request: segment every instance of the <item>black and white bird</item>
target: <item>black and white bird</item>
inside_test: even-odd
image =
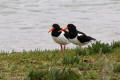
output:
[[[68,32],[67,31],[63,31],[59,32],[59,30],[63,29],[61,28],[60,27],[58,24],[53,24],[52,27],[48,32],[48,33],[51,32],[51,35],[53,39],[56,43],[60,44],[62,54],[63,53],[64,53],[66,48],[66,44],[68,44],[69,43],[68,38]]]
[[[74,44],[81,46],[80,47],[86,44],[87,44],[93,40],[94,42],[96,39],[86,35],[86,34],[77,30],[75,25],[72,24],[68,24],[66,28],[59,30],[59,32],[64,31],[68,29],[69,37],[69,41]]]

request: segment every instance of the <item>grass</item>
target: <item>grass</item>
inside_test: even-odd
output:
[[[94,43],[90,46],[88,46],[88,49],[90,53],[100,53],[98,52],[102,50],[103,53],[107,53],[112,52],[113,49],[111,49],[113,48],[111,47],[115,45],[117,44],[111,44],[113,45],[112,46],[111,45],[107,44],[109,43],[101,43],[100,41],[96,41],[98,42]]]
[[[33,51],[27,51],[23,50],[23,52],[14,52],[10,53],[2,51],[0,54],[0,80],[120,80],[120,42],[114,42],[110,44],[104,43],[102,43],[98,41],[87,48],[81,49],[82,48],[68,49],[66,50],[65,54],[63,54],[58,50],[46,50],[42,51],[38,49],[37,49]]]

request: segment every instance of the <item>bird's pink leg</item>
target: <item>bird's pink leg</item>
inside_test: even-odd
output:
[[[61,52],[63,52],[63,48],[61,43],[60,45],[61,49]]]
[[[63,53],[64,53],[66,49],[66,45],[64,45],[64,48]]]

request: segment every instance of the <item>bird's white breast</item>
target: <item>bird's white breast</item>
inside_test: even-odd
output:
[[[69,43],[68,39],[64,36],[65,32],[61,31],[63,32],[57,37],[52,37],[53,39],[56,43],[65,45]]]
[[[78,37],[76,37],[72,39],[69,39],[70,42],[77,45],[81,45],[80,41],[76,38]]]

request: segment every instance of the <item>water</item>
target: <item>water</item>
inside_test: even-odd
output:
[[[55,44],[52,39],[48,31],[53,23],[57,23],[64,27],[69,23],[72,23],[76,25],[79,30],[84,32],[89,35],[96,38],[97,40],[101,40],[102,42],[106,42],[110,43],[111,41],[116,40],[114,41],[120,40],[120,0],[0,0],[0,50],[10,51],[14,49],[16,51],[20,51],[24,49],[29,50],[33,50],[37,48],[42,49],[52,49],[59,48],[59,45]],[[75,47],[75,46],[71,44],[67,46],[70,47]]]

